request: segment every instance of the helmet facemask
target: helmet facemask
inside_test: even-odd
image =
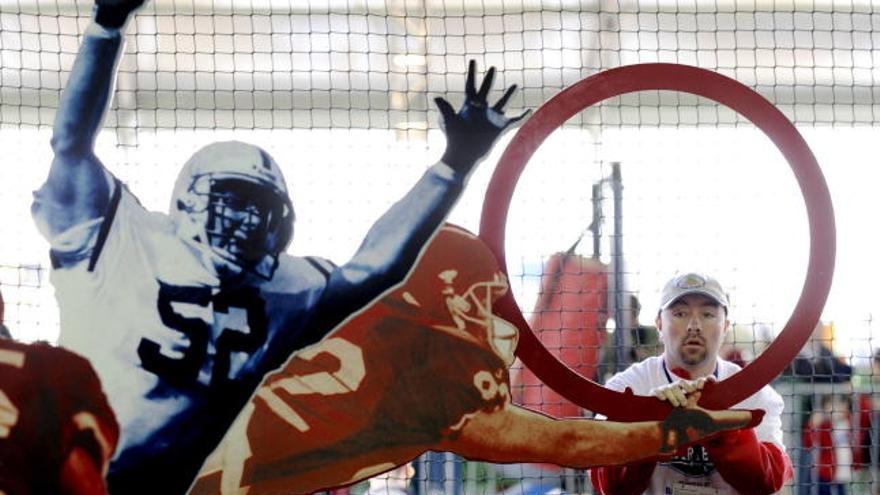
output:
[[[266,151],[255,145],[236,141],[213,142],[199,150],[183,165],[174,187],[169,214],[177,235],[200,252],[205,267],[212,270],[217,277],[229,280],[247,273],[253,273],[265,279],[271,279],[278,264],[278,257],[287,247],[293,236],[294,213],[282,171]]]
[[[512,364],[519,334],[515,326],[506,320],[493,313],[493,302],[506,294],[509,288],[506,278],[502,273],[498,272],[493,275],[493,279],[472,283],[463,294],[456,294],[451,278],[443,291],[446,301],[447,308],[458,328],[464,330],[470,326],[474,329],[481,329],[484,333],[483,338],[487,339],[496,354],[504,360],[507,365]]]
[[[468,322],[473,324],[484,325],[493,316],[492,307],[493,301],[505,294],[509,288],[504,276],[499,273],[495,273],[493,280],[481,281],[472,284],[461,294],[456,293],[452,281],[443,289],[443,293],[446,297],[446,304],[453,319],[459,328],[465,328]],[[448,271],[440,276],[448,276]]]
[[[416,317],[421,321],[430,321],[432,328],[450,332],[466,339],[489,345],[496,355],[506,364],[512,364],[520,330],[501,315],[495,313],[495,305],[509,292],[510,286],[493,253],[478,237],[459,227],[446,224],[430,242],[405,283],[401,295],[404,302],[419,309]]]
[[[251,177],[215,174],[205,174],[194,178],[189,189],[182,199],[178,200],[178,208],[188,216],[193,223],[202,226],[194,240],[204,243],[216,255],[214,266],[221,278],[237,275],[243,272],[254,273],[266,279],[270,279],[278,263],[278,256],[286,247],[292,236],[293,212],[289,198],[271,187]]]

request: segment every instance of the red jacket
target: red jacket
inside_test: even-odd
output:
[[[821,412],[821,415],[806,424],[802,433],[802,439],[803,447],[807,449],[813,448],[815,453],[814,463],[818,479],[824,482],[834,482],[837,472],[838,462],[849,462],[849,460],[843,461],[838,460],[834,440],[833,430],[835,427],[829,414]],[[853,464],[858,465],[857,457],[860,449],[855,448],[855,444],[849,443],[843,447],[851,449],[853,453]],[[850,415],[846,413],[846,426],[856,437],[858,432],[853,431]]]
[[[760,442],[753,428],[722,433],[701,444],[715,469],[728,484],[740,493],[751,495],[771,494],[780,490],[786,482],[793,478],[793,468],[788,455],[778,446],[771,442]],[[647,461],[628,464],[623,466],[610,466],[593,469],[590,473],[593,486],[596,493],[604,495],[638,495],[648,489],[657,461]],[[672,369],[673,373],[681,378],[690,379],[690,374],[680,369]],[[689,447],[677,450],[676,455],[685,455]]]
[[[853,425],[853,444],[854,448],[853,461],[853,468],[856,470],[862,469],[871,464],[871,435],[872,429],[873,399],[871,393],[867,393],[858,395],[858,423]]]
[[[759,442],[752,428],[724,433],[704,443],[706,450],[723,479],[741,493],[753,495],[776,493],[794,475],[790,459],[778,446],[770,442]],[[623,466],[611,466],[591,470],[591,481],[597,493],[605,495],[633,495],[642,494],[648,487],[656,462],[630,464]]]
[[[835,468],[836,464],[832,434],[832,426],[830,418],[826,414],[817,426],[810,421],[805,424],[802,434],[802,444],[805,449],[815,449],[814,465],[819,481],[830,482],[834,480]]]

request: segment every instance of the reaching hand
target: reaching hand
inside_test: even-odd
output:
[[[442,115],[442,126],[447,138],[447,146],[442,161],[455,169],[458,173],[467,174],[474,164],[486,155],[492,147],[496,139],[507,129],[527,115],[528,111],[514,118],[507,118],[503,112],[504,107],[516,89],[516,85],[510,86],[494,106],[489,106],[487,96],[492,86],[495,74],[495,68],[490,66],[478,92],[475,85],[476,61],[470,60],[466,85],[466,99],[460,110],[456,113],[448,101],[440,97],[435,98],[435,102]]]
[[[661,448],[661,453],[673,453],[677,448],[694,443],[721,432],[757,426],[761,421],[764,415],[764,410],[732,410],[712,411],[697,407],[690,407],[686,408],[674,408],[661,424],[663,444]]]
[[[661,400],[668,401],[673,407],[685,407],[689,405],[695,405],[700,396],[700,392],[704,387],[707,382],[715,382],[715,377],[711,375],[699,378],[692,380],[681,380],[665,385],[657,387],[651,390],[650,394]]]
[[[97,23],[107,28],[120,28],[124,25],[131,13],[143,5],[146,0],[96,0],[95,7],[94,16]]]

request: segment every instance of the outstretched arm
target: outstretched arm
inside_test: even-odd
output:
[[[476,164],[488,153],[499,136],[526,115],[509,118],[504,115],[504,107],[517,86],[510,87],[495,105],[489,106],[488,95],[494,79],[495,69],[490,67],[478,91],[475,82],[476,64],[471,60],[466,85],[466,100],[459,111],[455,112],[447,101],[441,98],[435,100],[442,115],[442,124],[447,137],[447,147],[441,161],[430,168],[408,193],[388,210],[372,227],[354,257],[331,275],[324,297],[323,315],[334,315],[319,324],[321,331],[328,331],[343,319],[403,280],[411,268],[422,248],[438,228],[460,195],[467,177]],[[313,333],[312,338],[321,338]]]
[[[761,414],[753,411],[708,411],[700,409],[676,409],[663,421],[649,421],[629,423],[583,419],[555,419],[521,407],[508,404],[502,409],[494,412],[479,412],[470,419],[457,438],[445,442],[441,447],[465,456],[496,462],[548,462],[564,466],[583,469],[601,465],[618,465],[648,459],[656,459],[670,455],[677,449],[719,432],[743,428],[760,420]]]
[[[121,29],[130,13],[144,1],[99,0],[95,10],[95,21],[87,29],[56,113],[51,144],[54,156],[46,182],[36,193],[32,210],[45,236],[53,238],[72,227],[103,215],[109,200],[110,188],[102,165],[94,153],[94,142],[112,91],[116,65],[122,45]]]
[[[658,455],[663,444],[659,422],[624,423],[583,419],[555,419],[527,409],[509,404],[497,412],[480,412],[473,416],[462,429],[458,437],[441,445],[442,450],[449,450],[466,457],[501,463],[522,462],[551,463],[569,467],[583,469],[603,464],[616,465]]]

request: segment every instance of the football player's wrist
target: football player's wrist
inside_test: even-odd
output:
[[[460,171],[460,168],[453,164],[447,162],[443,159],[434,165],[431,170],[433,174],[442,180],[450,182],[462,182],[467,174]]]
[[[642,439],[636,438],[631,440],[633,444],[649,445],[651,451],[658,454],[668,450],[668,437],[665,429],[661,422],[652,422],[649,427],[647,437]]]
[[[473,168],[474,164],[478,161],[478,158],[471,156],[467,153],[464,153],[447,148],[447,149],[441,159],[442,162],[448,165],[460,173],[464,173],[466,175],[469,170]]]
[[[94,37],[106,39],[119,38],[122,36],[122,32],[121,28],[108,27],[94,21],[89,24],[84,34]]]

